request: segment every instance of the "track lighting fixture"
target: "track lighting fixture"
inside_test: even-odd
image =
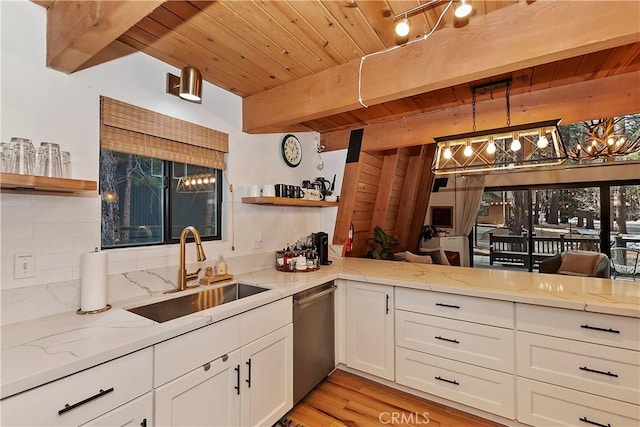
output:
[[[395,15],[395,31],[398,36],[403,38],[407,37],[410,31],[411,23],[408,17],[437,4],[446,2],[447,0],[431,0]],[[458,18],[465,18],[470,15],[473,10],[469,0],[458,0],[457,5],[454,11],[454,15]],[[454,0],[448,0],[451,4]]]

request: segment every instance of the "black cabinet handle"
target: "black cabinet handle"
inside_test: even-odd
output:
[[[106,390],[100,389],[100,391],[96,394],[83,400],[71,405],[66,403],[64,408],[58,411],[58,414],[61,415],[64,413],[76,408],[84,404],[101,397],[114,391],[113,387]]]
[[[435,379],[441,381],[456,385],[460,385],[457,381],[453,380],[449,380],[441,377],[440,376],[436,376]]]
[[[591,369],[585,366],[584,367],[580,367],[579,369],[585,371],[599,374],[614,377],[619,377],[618,375],[613,373],[609,371],[606,372],[598,370]]]
[[[611,424],[607,423],[608,424],[603,424],[593,421],[590,420],[586,417],[582,417],[578,419],[585,423],[601,427],[611,427]]]
[[[249,360],[245,363],[248,365],[248,377],[245,381],[247,382],[249,389],[251,386],[251,359],[247,359]]]
[[[443,307],[450,308],[460,309],[461,307],[457,305],[454,305],[442,303],[435,303],[436,307],[437,306]]]
[[[389,309],[390,311],[389,304],[390,297],[387,293],[386,298],[386,314],[389,314]]]
[[[435,336],[435,339],[441,340],[449,342],[458,344],[460,343],[459,341],[455,339],[451,339],[439,336]]]
[[[621,332],[620,331],[610,328],[603,328],[591,326],[587,324],[583,324],[585,325],[581,325],[581,328],[593,330],[606,332],[619,334]]]
[[[140,424],[141,427],[147,427],[147,420],[145,417]]]
[[[237,380],[236,383],[238,385],[234,386],[234,389],[236,389],[238,396],[240,393],[240,365],[238,364],[235,369],[236,373]]]

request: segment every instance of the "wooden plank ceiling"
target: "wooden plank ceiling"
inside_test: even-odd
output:
[[[95,42],[93,64],[96,56],[113,57],[104,51],[117,52],[125,45],[145,53],[178,68],[188,65],[198,67],[206,81],[245,98],[311,78],[368,55],[398,45],[393,30],[394,16],[424,2],[419,0],[260,0],[248,1],[221,0],[217,1],[167,1],[156,7],[158,2],[144,1],[117,2],[131,5],[137,16],[145,15],[97,54],[104,47]],[[365,126],[371,124],[464,105],[471,102],[471,85],[511,77],[513,81],[512,93],[516,95],[596,79],[640,71],[640,35],[597,51],[576,52],[575,56],[516,70],[380,103],[364,108],[357,108],[267,129],[274,132],[314,130],[322,133]],[[473,13],[468,23],[454,21],[453,6],[445,13],[437,32],[447,29],[459,30],[476,20],[518,9],[521,14],[523,7],[537,7],[530,1],[475,1]],[[112,33],[122,27],[123,23],[101,30],[99,25],[88,26],[89,42],[73,40],[67,42],[70,59],[67,66],[58,68],[70,73],[81,67],[77,58],[78,46],[84,56],[92,56],[86,44],[99,37],[109,41],[102,33]],[[443,1],[411,17],[410,41],[431,31],[449,3]],[[52,24],[55,9],[63,10],[59,3],[66,4],[64,14],[82,1],[41,1],[36,2],[49,9],[48,26]],[[92,2],[96,18],[109,8],[118,10],[111,17],[124,16],[124,9],[109,6],[109,0]],[[300,103],[313,104],[308,94],[298,93]],[[64,61],[64,57],[48,59],[50,67]],[[523,23],[521,31],[525,31],[534,23]],[[55,34],[49,34],[48,41],[56,41]],[[618,21],[601,25],[621,25]],[[577,13],[581,2],[574,2]],[[500,31],[499,24],[493,24],[495,30]],[[550,27],[549,38],[555,37]]]

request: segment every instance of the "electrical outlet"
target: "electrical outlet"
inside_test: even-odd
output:
[[[29,254],[25,255],[15,255],[14,274],[14,279],[28,278],[35,277],[35,259],[33,255]]]
[[[255,232],[253,235],[253,248],[257,249],[262,247],[263,242],[262,235],[260,232]]]

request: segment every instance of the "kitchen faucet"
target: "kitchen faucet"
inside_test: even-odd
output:
[[[180,262],[178,276],[178,285],[176,289],[170,290],[164,293],[169,293],[182,291],[190,287],[196,287],[199,285],[191,286],[187,286],[187,281],[196,280],[201,269],[199,267],[196,272],[188,273],[185,264],[186,240],[186,236],[190,231],[193,235],[196,243],[197,261],[201,262],[207,260],[202,246],[200,234],[196,228],[192,226],[187,226],[182,231],[180,237]]]

